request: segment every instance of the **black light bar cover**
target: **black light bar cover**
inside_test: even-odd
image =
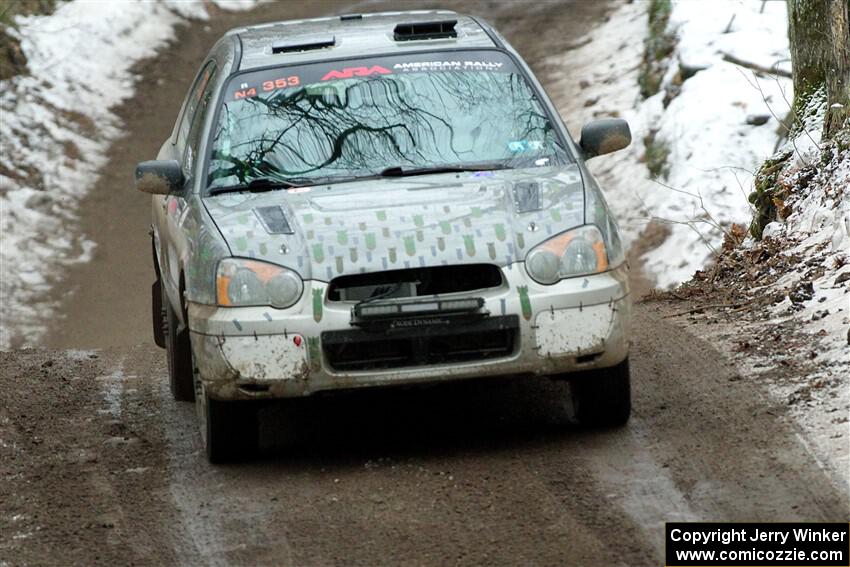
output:
[[[335,36],[330,36],[325,36],[309,38],[304,38],[292,41],[279,41],[272,44],[272,54],[305,51],[319,49],[335,46]]]
[[[394,30],[394,41],[423,40],[429,39],[452,38],[457,37],[457,32],[455,28],[458,20],[445,20],[439,21],[407,23],[397,24]]]

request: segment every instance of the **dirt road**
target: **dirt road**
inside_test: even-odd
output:
[[[147,197],[129,190],[133,163],[154,156],[201,56],[222,31],[240,21],[290,17],[352,8],[281,1],[250,14],[228,15],[186,28],[177,44],[141,67],[140,94],[121,108],[128,136],[114,146],[102,178],[87,201],[81,228],[99,243],[95,261],[75,269],[56,297],[68,297],[47,349],[0,353],[0,565],[36,564],[329,565],[340,564],[661,565],[664,521],[678,520],[848,520],[850,505],[809,451],[781,406],[768,400],[758,383],[742,377],[711,347],[661,317],[655,304],[637,305],[633,349],[634,417],[626,429],[590,432],[572,427],[565,385],[540,379],[473,382],[416,390],[361,392],[352,395],[292,401],[268,407],[262,415],[262,455],[254,462],[213,468],[206,463],[196,430],[193,405],[173,402],[168,392],[163,352],[151,344],[148,296],[151,277]],[[481,2],[458,2],[452,7],[486,14],[535,65],[544,51],[568,44],[604,15],[605,5],[590,2],[499,5]]]

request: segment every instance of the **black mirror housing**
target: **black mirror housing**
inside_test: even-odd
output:
[[[182,190],[185,180],[180,164],[175,160],[154,160],[141,162],[135,168],[135,185],[137,190],[154,195],[164,195]]]
[[[631,134],[629,125],[625,120],[617,118],[610,118],[592,121],[583,126],[579,144],[586,159],[620,150],[628,146],[631,141]]]

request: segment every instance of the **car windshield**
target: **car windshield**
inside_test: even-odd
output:
[[[228,83],[212,137],[208,176],[209,188],[243,185],[257,178],[295,182],[304,185],[382,175],[417,174],[454,168],[487,169],[545,166],[571,161],[560,138],[535,93],[509,57],[497,51],[471,51],[339,61],[269,69],[238,75]]]

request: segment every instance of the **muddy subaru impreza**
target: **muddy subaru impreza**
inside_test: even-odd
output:
[[[250,450],[257,443],[257,401],[364,387],[417,384],[500,375],[568,377],[577,419],[584,424],[614,425],[626,422],[630,412],[628,333],[630,306],[626,263],[618,229],[584,160],[625,147],[631,139],[627,123],[613,119],[588,123],[576,145],[526,64],[496,31],[476,18],[440,11],[369,14],[267,24],[230,31],[212,48],[187,95],[170,138],[163,145],[156,160],[137,165],[136,188],[154,195],[152,235],[156,280],[152,292],[155,340],[166,349],[172,391],[176,399],[197,401],[208,458],[223,461]]]

